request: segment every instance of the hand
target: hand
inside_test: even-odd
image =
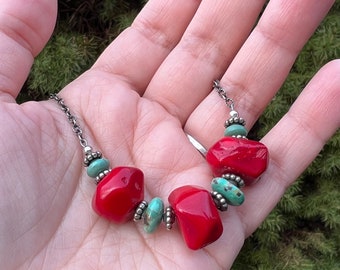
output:
[[[53,101],[33,102],[17,105],[15,99],[28,74],[34,58],[41,50],[51,34],[56,16],[56,1],[48,0],[3,0],[0,9],[0,111],[1,121],[0,150],[0,168],[2,173],[0,189],[0,260],[4,269],[208,269],[227,269],[231,266],[246,237],[254,231],[277,203],[287,188],[317,155],[325,142],[340,125],[340,109],[337,103],[340,97],[340,61],[332,61],[318,72],[286,115],[262,140],[270,150],[269,167],[259,183],[244,189],[246,202],[221,214],[225,231],[220,239],[199,251],[192,251],[187,248],[177,228],[168,233],[162,225],[153,235],[144,233],[141,224],[132,222],[122,225],[115,225],[97,216],[90,207],[95,187],[82,166],[82,150],[64,115]],[[235,102],[240,113],[247,121],[248,129],[252,126],[285,79],[299,51],[325,15],[333,2],[329,0],[271,1],[256,28],[251,31],[265,1],[180,1],[150,0],[131,27],[122,33],[106,50],[91,69],[62,90],[60,94],[77,117],[90,144],[112,162],[111,166],[134,166],[143,170],[145,175],[145,199],[160,196],[166,203],[169,193],[175,188],[186,184],[202,186],[210,190],[211,172],[205,161],[187,140],[184,131],[190,134],[207,147],[222,137],[224,121],[228,113],[223,102],[211,89],[213,79],[222,78],[221,82]]]

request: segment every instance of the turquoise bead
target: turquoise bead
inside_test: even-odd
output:
[[[237,206],[241,205],[244,201],[244,195],[242,191],[237,187],[224,178],[219,178],[219,177],[213,179],[211,184],[213,191],[215,191],[221,194],[226,200],[227,204]]]
[[[97,177],[100,173],[106,170],[108,170],[110,165],[108,160],[103,158],[99,158],[94,160],[88,165],[87,172],[88,176],[92,177],[93,178]]]
[[[143,218],[144,216],[144,229],[147,233],[151,233],[158,227],[162,220],[164,211],[164,204],[162,200],[160,198],[156,197],[157,198],[154,198],[150,201],[148,206],[144,213]]]
[[[238,136],[236,135],[246,136],[248,132],[246,128],[242,125],[238,124],[233,124],[229,126],[225,129],[224,135],[227,136]]]

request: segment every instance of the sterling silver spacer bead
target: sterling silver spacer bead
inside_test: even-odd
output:
[[[87,167],[89,166],[91,162],[95,159],[100,158],[102,157],[102,153],[98,151],[94,151],[96,152],[89,152],[85,155],[84,162],[84,166]]]
[[[106,170],[100,173],[99,174],[95,179],[96,184],[100,184],[99,183],[103,178],[109,174],[111,170],[109,169],[110,170]]]
[[[240,188],[244,187],[244,181],[241,177],[234,174],[224,174],[223,173],[222,178],[224,178],[236,186]]]
[[[138,206],[136,210],[135,209],[134,220],[136,222],[142,219],[144,213],[148,206],[148,202],[143,200]]]
[[[234,135],[230,136],[238,139],[249,139],[245,136],[241,135]]]
[[[172,207],[171,206],[167,206],[169,207],[166,207],[163,217],[163,222],[165,223],[167,230],[171,230],[173,225],[175,221],[175,214]]]
[[[215,204],[217,208],[221,211],[226,211],[228,209],[228,205],[226,201],[226,200],[223,195],[222,195],[216,191],[212,191],[211,194]]]
[[[245,120],[242,118],[237,116],[235,117],[231,117],[227,120],[225,122],[225,126],[226,128],[230,126],[231,125],[235,124],[239,124],[244,126],[245,124]]]

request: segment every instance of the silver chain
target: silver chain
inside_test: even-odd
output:
[[[70,112],[70,108],[65,104],[63,99],[56,94],[51,94],[50,97],[50,99],[52,99],[56,101],[60,106],[61,109],[65,114],[72,127],[73,132],[76,134],[80,144],[84,149],[89,148],[88,142],[87,141],[83,136],[83,131],[82,129],[77,122],[77,120],[75,116]]]
[[[228,97],[226,92],[224,88],[220,85],[220,81],[218,80],[214,80],[213,83],[213,88],[219,95],[224,101],[228,108],[232,111],[234,111],[234,100]]]
[[[76,117],[70,112],[70,108],[65,104],[63,99],[56,94],[50,94],[50,99],[54,100],[59,104],[61,109],[65,114],[72,127],[73,132],[76,134],[80,144],[87,151],[90,147],[88,144],[87,140],[84,138],[82,129],[78,123]],[[219,95],[224,101],[228,108],[232,111],[234,111],[234,103],[233,99],[229,98],[224,88],[220,85],[220,81],[218,80],[214,80],[213,83],[213,88]]]

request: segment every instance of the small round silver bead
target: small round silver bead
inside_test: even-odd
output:
[[[236,186],[240,188],[244,187],[245,185],[244,180],[240,178],[237,182],[237,180],[234,181],[238,184]]]
[[[92,151],[92,147],[90,146],[85,146],[83,150],[85,154],[90,154]]]
[[[138,206],[136,210],[135,209],[134,220],[135,222],[141,220],[142,218],[144,213],[148,206],[148,203],[147,202],[143,200]]]
[[[226,200],[223,196],[222,199],[221,197],[219,201],[221,205],[227,204]]]
[[[238,112],[234,110],[230,111],[229,115],[233,118],[236,117],[238,117]]]

